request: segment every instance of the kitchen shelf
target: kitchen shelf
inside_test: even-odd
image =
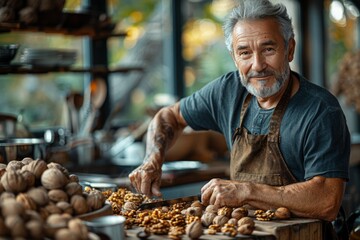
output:
[[[46,33],[67,35],[78,36],[86,36],[97,39],[107,38],[114,37],[124,37],[129,34],[126,32],[113,32],[115,25],[106,20],[102,21],[98,20],[95,21],[94,15],[87,13],[64,13],[59,16],[60,20],[55,23],[46,25],[42,24],[32,25],[27,25],[23,23],[19,22],[0,23],[0,33],[6,33],[14,31],[27,32],[42,32]]]
[[[63,72],[76,73],[85,73],[100,74],[121,73],[125,73],[131,71],[143,71],[143,67],[134,66],[130,67],[125,67],[109,68],[102,66],[96,66],[89,68],[81,68],[65,67],[59,66],[49,67],[45,67],[26,65],[10,65],[8,66],[0,66],[0,74],[43,74],[53,72],[60,72],[65,73]]]

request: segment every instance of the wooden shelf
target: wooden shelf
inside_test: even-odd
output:
[[[89,68],[77,68],[57,66],[51,67],[45,67],[26,65],[10,65],[8,66],[0,66],[0,74],[43,74],[53,72],[60,72],[83,73],[103,74],[116,73],[125,73],[131,71],[143,71],[143,67],[136,67],[138,66],[130,67],[119,67],[110,69],[106,67],[102,66],[96,66]]]
[[[6,23],[2,22],[0,24],[0,33],[5,33],[14,31],[27,32],[41,32],[55,34],[59,34],[77,36],[86,36],[91,37],[96,39],[99,38],[120,37],[124,37],[128,35],[126,32],[120,32],[114,33],[115,24],[110,22],[105,16],[105,20],[99,20],[99,16],[89,13],[71,13],[63,12],[53,15],[49,14],[42,17],[44,21],[39,21],[48,24],[27,25],[23,23],[19,22],[10,22]],[[48,19],[52,17],[52,21]]]

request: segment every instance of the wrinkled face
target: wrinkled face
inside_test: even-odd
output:
[[[239,21],[235,26],[233,30],[233,52],[232,56],[236,66],[239,71],[242,83],[250,93],[257,97],[266,98],[276,94],[281,88],[289,77],[290,69],[289,64],[293,59],[295,43],[293,39],[290,40],[287,49],[278,24],[275,19],[267,18],[267,19],[244,21]]]

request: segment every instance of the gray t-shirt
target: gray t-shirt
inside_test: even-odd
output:
[[[326,90],[308,81],[298,74],[294,73],[300,78],[300,87],[297,93],[291,98],[281,123],[280,132],[280,149],[289,168],[298,181],[303,181],[318,176],[343,178],[348,179],[348,167],[350,151],[350,136],[343,112],[336,98]],[[242,104],[248,91],[242,86],[237,70],[226,74],[211,82],[195,93],[181,100],[180,105],[181,112],[189,126],[196,130],[213,130],[224,134],[229,150],[232,148],[232,137],[235,130],[239,125],[239,120]],[[274,109],[264,110],[259,107],[255,97],[253,97],[248,112],[245,117],[244,127],[253,134],[264,134],[268,133],[269,122]]]

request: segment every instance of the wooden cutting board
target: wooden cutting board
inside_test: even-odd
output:
[[[304,240],[302,239],[311,240],[322,240],[322,223],[320,220],[312,219],[305,219],[296,218],[288,220],[281,220],[261,221],[255,220],[255,224],[256,228],[252,235],[248,236],[239,234],[235,237],[226,236],[221,233],[217,233],[216,235],[210,235],[206,234],[206,229],[204,230],[204,234],[198,239],[203,240],[207,239],[222,240],[238,239],[245,240],[251,240],[255,239],[260,240]],[[127,237],[125,238],[131,240],[139,239],[136,235],[142,228],[127,229],[126,231]],[[151,240],[160,239],[171,239],[166,235],[151,235],[148,239]],[[187,236],[183,235],[181,239],[184,240],[190,240]]]

